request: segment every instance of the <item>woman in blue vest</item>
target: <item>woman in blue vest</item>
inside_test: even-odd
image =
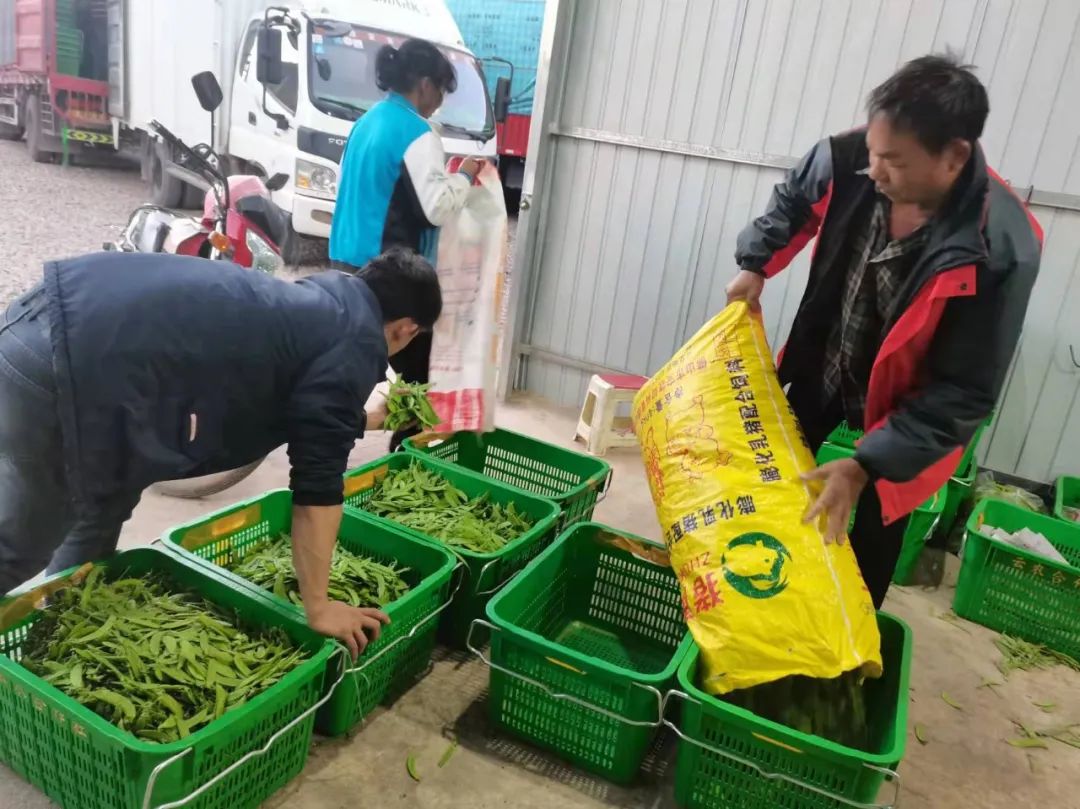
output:
[[[391,247],[400,246],[414,250],[436,263],[438,228],[464,206],[469,188],[481,165],[478,159],[466,158],[457,174],[448,173],[442,142],[428,120],[442,105],[446,94],[455,92],[458,78],[450,61],[430,42],[412,38],[397,48],[387,45],[379,51],[376,62],[377,86],[390,94],[363,115],[353,127],[345,149],[330,242],[330,259],[341,269],[352,271]],[[409,348],[392,358],[391,365],[407,382],[428,382],[431,333],[419,335]],[[411,431],[395,432],[389,448],[394,451]]]

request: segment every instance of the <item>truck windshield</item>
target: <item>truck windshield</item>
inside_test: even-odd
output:
[[[344,26],[340,23],[321,25],[315,20],[310,33],[311,64],[309,88],[313,104],[322,111],[335,116],[354,120],[387,95],[376,86],[375,64],[378,51],[385,43],[399,47],[407,38],[401,36],[356,26],[345,36],[337,35]],[[446,96],[442,108],[431,118],[443,127],[447,134],[486,140],[494,136],[494,126],[482,73],[477,60],[467,53],[439,46],[455,68],[458,84],[456,91]]]

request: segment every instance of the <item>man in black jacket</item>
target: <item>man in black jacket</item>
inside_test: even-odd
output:
[[[367,430],[382,427],[384,405],[364,409],[377,383],[385,378],[386,360],[435,323],[443,306],[437,276],[423,257],[396,249],[372,260],[355,275],[332,271],[291,283],[229,264],[168,255],[102,253],[46,265],[44,282],[13,303],[0,321],[0,593],[5,593],[49,564],[50,573],[113,553],[120,530],[146,487],[158,481],[200,476],[243,466],[287,443],[293,496],[293,553],[308,620],[314,629],[343,641],[356,654],[388,619],[378,610],[357,610],[327,597],[329,566],[342,513],[343,475],[353,443]]]
[[[841,419],[866,432],[853,458],[826,464],[808,477],[823,482],[822,492],[806,519],[828,513],[827,539],[843,537],[852,509],[858,505],[851,541],[875,605],[883,601],[900,551],[907,515],[948,481],[979,425],[989,416],[1000,393],[1017,343],[1040,260],[1042,230],[1006,183],[987,166],[979,141],[989,109],[986,90],[970,70],[947,57],[927,56],[908,63],[870,94],[868,127],[831,137],[817,144],[775,189],[768,211],[739,234],[736,256],[740,271],[727,290],[729,300],[744,299],[756,306],[766,279],[781,271],[815,235],[817,240],[806,289],[778,370],[790,402],[814,448]]]

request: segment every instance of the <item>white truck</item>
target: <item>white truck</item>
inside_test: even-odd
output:
[[[495,116],[479,62],[464,46],[459,29],[442,0],[295,0],[279,4],[258,0],[108,0],[109,107],[116,143],[138,149],[144,178],[150,185],[154,202],[167,207],[200,207],[205,183],[147,129],[150,120],[158,120],[189,144],[207,142],[231,161],[230,171],[262,175],[287,174],[291,181],[273,194],[274,202],[291,213],[293,232],[282,251],[290,262],[300,244],[293,235],[328,238],[335,205],[340,159],[353,122],[384,95],[375,84],[375,57],[380,47],[414,37],[433,41],[450,59],[457,70],[458,86],[432,120],[442,134],[447,155],[495,156]],[[193,75],[212,70],[223,85],[224,101],[214,119],[200,108],[189,81]],[[510,91],[506,86],[501,104],[505,111]]]

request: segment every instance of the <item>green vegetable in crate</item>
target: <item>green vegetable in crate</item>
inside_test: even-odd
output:
[[[857,671],[852,671],[833,679],[819,679],[800,676],[793,676],[747,689],[731,692],[725,699],[736,706],[746,709],[763,718],[776,722],[803,733],[811,734],[848,747],[865,750],[868,745],[868,727],[863,684],[865,678]]]
[[[440,421],[427,396],[431,384],[407,383],[400,378],[391,384],[387,401],[387,416],[383,425],[385,430],[396,431],[415,423],[426,429],[434,428]]]
[[[331,562],[328,594],[331,599],[344,602],[354,607],[382,607],[403,597],[410,589],[403,577],[407,570],[350,552],[339,546],[335,547]],[[298,582],[293,563],[291,538],[284,534],[265,543],[226,567],[235,574],[297,605],[302,605]]]
[[[23,666],[98,714],[144,741],[167,743],[182,739],[274,685],[308,656],[279,629],[249,633],[238,628],[233,617],[215,605],[186,594],[171,591],[164,582],[149,578],[122,578],[105,584],[100,567],[93,570],[81,587],[70,587],[57,592],[29,631],[21,661]]]
[[[486,495],[473,499],[436,472],[429,470],[417,461],[405,469],[391,471],[374,488],[364,505],[364,509],[379,516],[390,519],[449,545],[478,553],[493,553],[532,528],[532,520],[518,512],[512,503],[505,506],[490,502]]]

